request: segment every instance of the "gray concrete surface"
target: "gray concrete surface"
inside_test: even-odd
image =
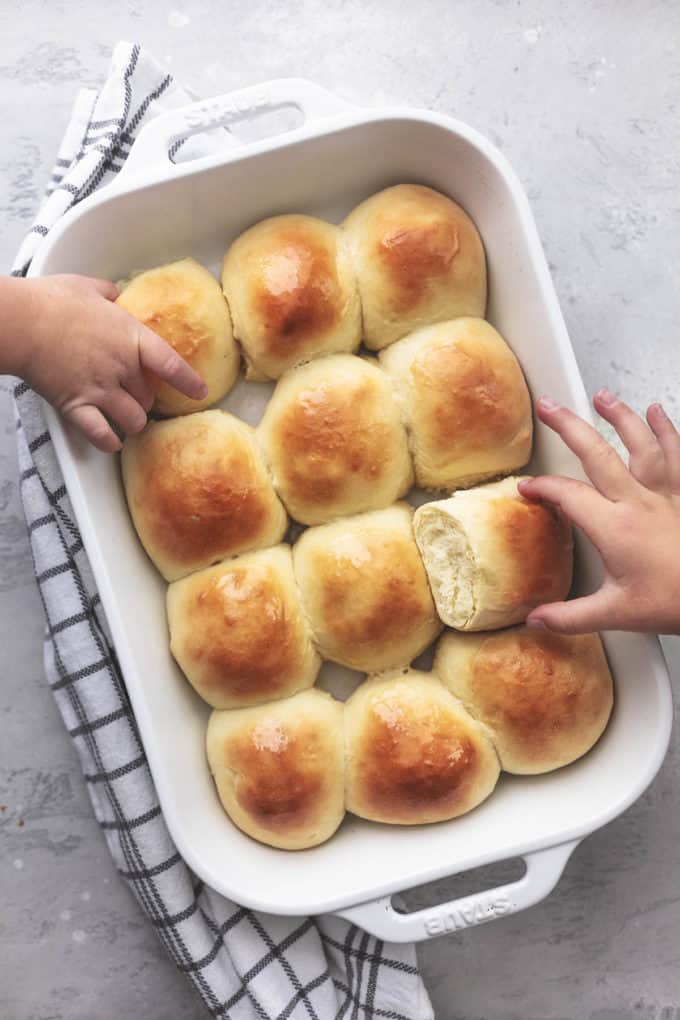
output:
[[[680,224],[678,110],[680,103],[680,7],[670,2],[472,2],[361,0],[219,2],[131,0],[99,4],[2,0],[0,10],[0,268],[5,272],[40,196],[77,86],[100,81],[113,43],[120,37],[140,40],[198,93],[209,94],[274,76],[302,74],[364,105],[396,101],[451,113],[479,127],[507,153],[529,193],[588,390],[606,384],[639,407],[658,397],[679,414],[680,348],[676,335]],[[174,971],[111,865],[84,790],[76,759],[43,680],[40,647],[42,622],[17,495],[13,432],[7,391],[0,391],[0,1016],[4,1020],[78,1020],[132,1016],[153,1020],[185,1020],[204,1015],[182,977]],[[679,1020],[680,1010],[680,756],[675,743],[656,782],[631,810],[580,846],[553,896],[527,913],[425,945],[420,952],[424,974],[441,1020]],[[680,665],[678,644],[665,645],[676,679]],[[450,888],[445,882],[428,896],[442,898]]]

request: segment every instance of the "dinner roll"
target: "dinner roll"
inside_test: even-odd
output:
[[[307,530],[294,546],[294,568],[304,605],[321,657],[352,668],[369,672],[408,664],[428,646],[442,628],[436,615],[425,572],[412,533],[411,520],[412,510],[407,504],[397,504],[387,509],[354,516]]]
[[[260,842],[283,849],[301,849],[322,843],[334,833],[344,816],[343,706],[326,693],[314,688],[281,701],[232,711],[213,711],[207,733],[207,757],[222,805],[232,820],[240,829]]]
[[[289,368],[322,354],[353,351],[360,345],[361,315],[356,282],[342,234],[337,226],[309,216],[283,215],[264,220],[243,233],[230,247],[223,261],[222,283],[231,311],[235,335],[243,347],[247,368],[246,378],[254,380],[276,379]]]
[[[168,588],[167,607],[172,653],[196,692],[215,709],[232,709],[288,696],[313,684],[320,666],[320,660],[311,642],[311,633],[303,614],[293,573],[290,546],[280,545],[232,559],[174,582]]]
[[[290,371],[279,380],[259,428],[259,437],[270,465],[276,489],[292,517],[305,524],[320,524],[337,517],[387,506],[406,493],[414,481],[405,431],[387,379],[376,363],[346,353],[325,357]]]
[[[571,528],[562,514],[555,508],[523,499],[517,491],[518,477],[511,478],[457,493],[449,499],[424,504],[415,513],[414,530],[440,618],[445,624],[460,630],[498,629],[524,620],[532,608],[542,603],[565,599],[568,593],[572,576],[573,542]]]
[[[211,410],[148,425],[141,434],[126,438],[122,452],[122,472],[125,491],[134,526],[147,553],[166,580],[172,581],[227,557],[279,543],[286,529],[286,514],[276,495],[257,447],[253,429],[235,417],[219,410]]]
[[[401,402],[409,431],[417,482],[423,488],[457,489],[467,487],[500,474],[507,474],[522,468],[531,457],[532,417],[530,396],[518,361],[503,339],[489,323],[479,318],[460,318],[422,329],[390,346],[380,354],[380,362],[391,378]]]
[[[345,703],[346,805],[349,811],[366,819],[393,824],[422,824],[450,819],[468,812],[482,802],[494,790],[499,774],[498,758],[484,728],[461,707],[436,677],[431,674],[410,670],[366,679]]]
[[[199,410],[217,402],[231,389],[238,375],[240,355],[233,337],[229,312],[218,282],[205,268],[191,257],[146,271],[118,285],[123,287],[116,303],[169,343],[203,378],[208,388],[208,395],[202,400],[193,400],[155,377],[152,382],[155,393],[154,411],[161,415],[174,416]]]
[[[613,700],[612,680],[599,636],[595,634],[567,636],[518,627],[495,634],[446,634],[437,645],[434,668],[445,684],[473,716],[489,727],[503,770],[519,774],[534,774],[550,771],[572,762],[587,752],[598,740],[605,728],[611,712]]]
[[[344,224],[357,277],[362,305],[364,342],[371,349],[378,350],[420,327],[459,316],[484,316],[486,303],[486,270],[484,250],[476,227],[461,207],[444,195],[429,188],[411,184],[402,184],[382,191],[366,200],[353,210]]]

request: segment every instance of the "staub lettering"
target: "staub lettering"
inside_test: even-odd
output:
[[[187,126],[191,128],[210,128],[255,112],[259,111],[269,103],[268,97],[262,94],[252,96],[247,99],[222,101],[218,100],[201,105],[199,108],[187,110],[185,117]]]
[[[425,930],[429,938],[483,923],[494,919],[510,912],[511,906],[509,897],[505,894],[495,896],[485,896],[459,901],[454,908],[450,908],[437,913],[432,913],[425,922]]]

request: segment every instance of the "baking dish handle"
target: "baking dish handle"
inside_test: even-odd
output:
[[[571,854],[580,841],[574,841],[524,855],[526,871],[523,877],[516,882],[411,913],[404,913],[394,910],[390,895],[336,912],[340,916],[382,939],[397,942],[421,941],[485,923],[512,914],[536,904],[549,894],[557,883]]]
[[[214,151],[224,151],[234,147],[239,153],[259,143],[244,141],[229,132],[230,126],[245,123],[265,113],[274,113],[292,107],[302,115],[302,122],[284,132],[290,137],[302,133],[311,123],[344,113],[353,108],[349,103],[304,78],[277,79],[240,89],[221,96],[204,99],[183,107],[162,113],[144,127],[135,141],[115,183],[123,179],[127,188],[131,177],[148,176],[155,180],[169,176],[183,165],[172,163],[173,147],[194,135],[221,127],[227,129],[222,137],[214,146]],[[283,129],[277,129],[272,134],[281,134]]]

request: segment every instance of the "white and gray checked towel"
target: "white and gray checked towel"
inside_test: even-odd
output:
[[[37,579],[47,619],[45,659],[46,674],[69,734],[76,745],[94,809],[117,867],[129,884],[178,968],[190,979],[211,1015],[231,1020],[304,1020],[432,1020],[432,1009],[417,969],[414,947],[387,944],[334,916],[283,918],[253,912],[225,899],[197,880],[179,855],[167,831],[112,645],[107,625],[37,396],[20,382],[15,391],[21,488]],[[82,89],[78,96],[42,210],[19,252],[13,274],[23,275],[51,226],[75,203],[111,180],[122,167],[140,126],[163,110],[185,104],[190,98],[140,46],[121,43],[115,48],[110,73],[100,93]]]

